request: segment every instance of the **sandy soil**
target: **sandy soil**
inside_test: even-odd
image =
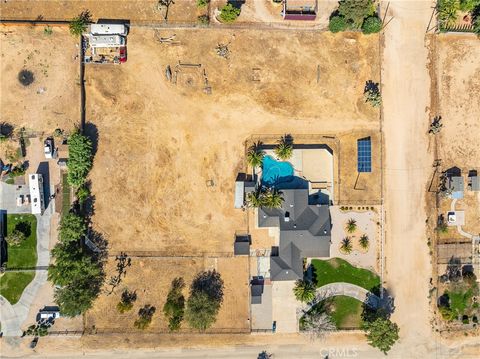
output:
[[[0,26],[1,45],[0,70],[0,122],[5,122],[17,127],[23,126],[36,131],[52,131],[56,128],[71,129],[79,120],[79,86],[78,82],[79,66],[77,57],[78,51],[76,40],[70,36],[67,29],[55,27],[51,35],[45,35],[43,27],[15,26]],[[27,87],[23,86],[18,80],[18,74],[23,68],[32,71],[34,75],[34,82]]]
[[[475,169],[480,172],[480,146],[478,146],[478,138],[480,138],[480,128],[477,121],[480,116],[480,103],[479,99],[480,93],[480,48],[477,38],[473,35],[449,35],[438,35],[436,43],[436,62],[439,91],[439,113],[442,117],[443,127],[440,133],[440,147],[439,156],[442,160],[442,166],[445,170],[453,166],[459,167],[465,175],[471,170]]]
[[[363,38],[353,34],[335,36],[300,32],[216,31],[201,31],[195,30],[175,31],[180,46],[162,45],[156,42],[154,31],[133,29],[129,37],[129,61],[121,66],[93,66],[86,69],[88,119],[95,125],[98,136],[98,148],[91,177],[96,198],[94,222],[107,237],[113,250],[156,250],[172,253],[231,252],[234,232],[246,229],[246,213],[233,208],[233,187],[237,173],[245,170],[244,155],[244,141],[253,134],[291,134],[339,133],[362,128],[361,136],[371,133],[374,137],[378,126],[378,112],[364,104],[362,96],[364,82],[370,78],[377,78],[376,37]],[[167,82],[164,75],[167,64],[173,68],[179,60],[185,63],[202,63],[202,70],[182,69],[176,85]],[[217,56],[214,49],[217,43],[229,41],[232,54],[228,60]],[[351,167],[344,171],[346,183],[354,184],[356,161],[352,160]],[[213,94],[209,96],[203,93],[203,69],[207,75]],[[261,68],[261,82],[251,82],[252,67]],[[365,193],[351,189],[345,196],[364,198]],[[321,68],[321,82],[316,84],[317,63]],[[351,151],[356,151],[356,141],[349,137]],[[345,158],[355,158],[347,149],[341,151]],[[289,49],[278,45],[286,41]],[[172,32],[162,31],[161,37]],[[215,186],[207,186],[211,179]],[[304,53],[300,59],[295,53]],[[257,52],[255,59],[250,54]]]
[[[136,332],[133,323],[137,317],[138,310],[146,304],[152,305],[157,308],[151,326],[146,330],[153,332],[168,332],[168,321],[164,318],[162,310],[172,280],[176,277],[183,277],[186,284],[184,295],[188,298],[189,287],[194,275],[204,270],[215,269],[221,274],[225,284],[224,295],[224,301],[212,330],[224,330],[228,331],[249,330],[249,310],[248,257],[222,258],[200,258],[133,258],[131,267],[127,267],[127,273],[119,286],[112,294],[108,295],[111,287],[106,285],[105,290],[97,300],[92,310],[87,313],[85,326],[88,331],[94,326],[100,333],[115,331]],[[116,310],[116,305],[119,301],[121,293],[125,288],[136,291],[138,297],[133,309],[127,313],[121,314]],[[112,257],[107,265],[107,279],[115,274],[116,263]],[[183,327],[189,327],[184,322]],[[161,267],[161,275],[158,274]]]
[[[429,116],[428,109],[430,102],[430,80],[427,68],[429,55],[425,37],[425,30],[430,19],[433,2],[427,1],[407,2],[391,1],[387,18],[394,17],[385,33],[385,45],[383,55],[382,72],[384,115],[384,126],[386,150],[385,163],[385,204],[387,231],[385,252],[386,262],[386,285],[394,297],[396,310],[391,318],[400,325],[400,342],[392,351],[392,355],[398,355],[402,357],[423,357],[433,350],[435,343],[431,340],[430,311],[428,299],[428,282],[432,271],[426,237],[425,220],[427,216],[425,206],[425,192],[431,171],[433,156],[429,153],[426,131]]]

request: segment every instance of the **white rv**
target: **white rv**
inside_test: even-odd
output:
[[[43,178],[41,174],[29,174],[29,185],[31,200],[31,210],[32,214],[43,214],[45,208],[44,205],[44,191]]]
[[[117,35],[126,36],[127,34],[127,28],[125,25],[121,24],[91,24],[90,26],[89,33],[95,35]]]

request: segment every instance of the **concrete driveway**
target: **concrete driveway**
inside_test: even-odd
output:
[[[11,185],[0,181],[0,208],[8,213],[16,214],[27,213],[31,213],[31,205],[25,203],[22,206],[17,206],[17,199],[19,196],[23,196],[24,202],[26,201],[26,196],[30,194],[29,188],[27,184],[21,185]]]
[[[294,295],[293,290],[295,283],[294,281],[274,281],[272,284],[272,317],[273,321],[276,321],[276,332],[281,333],[294,333],[298,332],[298,326],[297,311],[299,304]]]

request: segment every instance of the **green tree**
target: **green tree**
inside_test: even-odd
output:
[[[83,237],[86,232],[87,227],[84,218],[76,214],[72,213],[68,213],[62,216],[59,227],[59,238],[61,242],[68,242],[73,241],[77,242]]]
[[[353,248],[352,246],[351,239],[348,237],[346,237],[342,239],[340,250],[346,254],[350,254],[351,253]]]
[[[293,289],[294,294],[297,300],[301,302],[308,303],[312,301],[315,297],[316,288],[314,283],[310,281],[301,279],[296,281],[295,286]]]
[[[185,318],[191,327],[197,329],[204,330],[210,327],[215,321],[223,299],[223,295],[224,283],[219,273],[214,270],[199,273],[193,281],[190,290],[190,296],[187,302],[187,305],[185,313]]]
[[[74,317],[85,312],[92,307],[93,301],[98,296],[98,287],[87,281],[74,281],[65,286],[56,289],[54,295],[55,301],[59,307],[62,315],[68,317]]]
[[[369,246],[369,239],[367,235],[365,234],[364,234],[360,237],[359,242],[360,246],[364,249],[367,249]]]
[[[278,140],[277,145],[274,151],[277,157],[282,160],[286,160],[290,159],[293,153],[293,140],[291,136],[289,135],[284,135]]]
[[[212,301],[208,294],[204,292],[196,292],[191,294],[187,302],[187,306],[185,314],[185,318],[191,327],[197,329],[204,330],[208,328],[216,321],[216,317],[220,308],[219,302]]]
[[[76,195],[78,200],[80,204],[83,204],[85,201],[90,195],[90,191],[88,187],[84,184],[78,188]]]
[[[464,11],[469,12],[473,10],[478,6],[480,6],[480,0],[460,0],[459,5],[460,10]]]
[[[89,172],[92,166],[92,143],[90,139],[76,131],[68,138],[69,154],[69,159],[67,163],[68,171],[68,176],[67,178],[70,185],[78,187],[84,183]]]
[[[124,289],[124,290],[121,295],[121,299],[117,304],[117,308],[118,312],[123,313],[130,311],[133,307],[134,303],[137,299],[137,296],[136,291],[129,291],[128,289]]]
[[[381,31],[382,27],[382,21],[377,17],[379,16],[371,16],[366,18],[362,25],[362,31],[364,34],[368,34],[377,33]]]
[[[140,309],[138,313],[139,317],[138,318],[134,323],[134,327],[144,330],[145,329],[150,325],[153,318],[154,313],[156,312],[156,308],[150,305],[146,305]]]
[[[85,10],[76,17],[72,19],[69,25],[70,33],[74,36],[78,37],[80,36],[86,31],[88,23],[91,22],[91,15],[89,11]]]
[[[354,233],[357,228],[357,223],[355,219],[351,218],[347,221],[347,225],[346,228],[348,233]]]
[[[370,345],[379,349],[385,354],[387,353],[399,338],[399,328],[397,324],[392,322],[388,319],[383,317],[379,317],[371,322],[363,322],[363,328],[366,333],[367,340]]]
[[[381,104],[381,94],[379,86],[379,84],[369,80],[368,82],[367,80],[364,90],[364,96],[365,102],[369,103],[374,107],[379,107]]]
[[[338,13],[345,18],[346,22],[351,25],[355,28],[359,28],[363,23],[365,18],[372,16],[375,12],[375,8],[374,4],[372,0],[340,0],[339,2]]]
[[[226,5],[221,8],[220,18],[222,22],[229,23],[235,21],[240,14],[240,9],[234,6],[230,3],[227,3]]]
[[[336,33],[344,31],[348,28],[348,25],[345,19],[345,17],[341,16],[332,16],[329,21],[329,29],[332,33]]]
[[[261,200],[261,205],[264,207],[271,209],[275,208],[279,208],[282,206],[284,199],[281,192],[275,189],[274,189],[269,188],[264,191],[263,196]]]
[[[457,13],[460,8],[460,4],[459,0],[438,0],[437,5],[438,17],[443,28],[452,26],[456,22],[457,18]]]
[[[169,323],[169,327],[170,331],[174,331],[179,330],[184,317],[185,303],[185,299],[182,292],[185,286],[184,279],[180,277],[174,279],[171,284],[171,288],[167,296],[166,304],[165,302],[163,309],[164,316],[168,319]]]
[[[248,164],[254,168],[262,165],[262,162],[265,155],[265,151],[261,148],[262,144],[261,142],[257,142],[257,143],[252,144],[249,148],[247,152],[247,160]]]

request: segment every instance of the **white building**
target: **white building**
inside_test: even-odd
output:
[[[126,36],[127,34],[127,27],[123,24],[91,24],[90,27],[89,32],[94,35],[117,35]]]
[[[44,204],[44,195],[43,178],[41,174],[29,174],[29,185],[31,200],[31,210],[32,214],[43,214],[44,208],[45,210]]]

